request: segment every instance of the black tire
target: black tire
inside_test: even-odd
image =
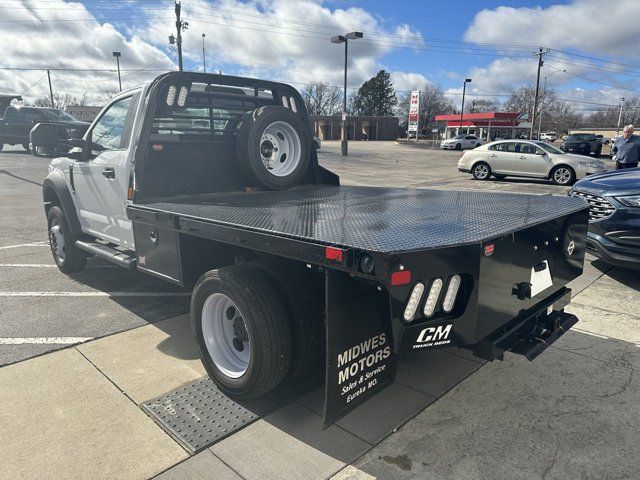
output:
[[[595,157],[598,158],[601,156],[602,147],[600,145],[596,150],[594,154]]]
[[[0,143],[0,152],[3,150],[4,144],[2,143]]]
[[[291,333],[285,307],[278,291],[260,268],[248,265],[234,265],[205,273],[198,281],[193,291],[190,312],[193,331],[203,364],[209,375],[221,391],[232,397],[243,399],[255,398],[269,392],[282,382],[289,370],[291,359]],[[232,301],[241,315],[249,343],[249,356],[246,370],[239,376],[235,378],[224,373],[214,361],[208,349],[203,332],[203,308],[207,299],[218,292]]]
[[[27,143],[23,143],[22,145],[26,152],[29,153],[30,151],[29,144]]]
[[[282,190],[290,188],[300,183],[304,177],[310,165],[313,146],[313,139],[309,129],[300,116],[288,109],[277,105],[270,105],[261,107],[244,115],[237,137],[237,154],[239,162],[250,182],[271,190]],[[292,155],[288,158],[286,153],[276,153],[295,144],[300,151],[298,163],[296,164],[297,155]],[[285,137],[281,131],[275,135],[266,131],[274,128],[275,121],[291,132]],[[266,158],[273,158],[272,167],[267,167],[263,161],[263,153]],[[285,168],[284,172],[276,174],[277,168]],[[290,160],[290,165],[285,164]]]
[[[575,182],[576,178],[575,171],[570,167],[566,165],[561,165],[554,167],[550,174],[550,178],[554,184],[562,186],[570,186]],[[566,172],[562,175],[561,172]]]
[[[472,173],[473,177],[477,180],[489,180],[492,174],[490,166],[485,162],[479,162],[474,165],[472,169]]]
[[[481,146],[481,143],[477,143],[474,148],[477,148]]]
[[[48,234],[50,246],[55,263],[61,271],[67,274],[80,271],[85,268],[87,258],[85,254],[78,249],[75,244],[76,239],[70,231],[66,217],[62,209],[57,206],[51,206],[47,215]],[[61,248],[62,256],[58,247],[58,240],[61,234],[65,246]],[[54,226],[59,228],[54,230]]]
[[[292,379],[318,367],[324,359],[324,309],[323,286],[314,282],[309,269],[304,265],[297,262],[287,262],[274,258],[264,258],[250,264],[263,269],[277,287],[284,301],[290,323],[292,343],[291,366],[286,379]]]
[[[456,150],[461,150],[462,148],[461,144],[459,143],[457,143],[455,147]]]

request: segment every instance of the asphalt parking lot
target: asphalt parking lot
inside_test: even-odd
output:
[[[637,478],[640,467],[640,381],[634,373],[640,366],[640,276],[635,272],[609,266],[589,256],[584,275],[573,282],[574,299],[569,309],[581,322],[532,363],[508,354],[503,362],[484,363],[459,350],[433,351],[403,363],[395,384],[327,430],[320,430],[321,391],[313,381],[289,400],[259,420],[194,455],[169,436],[140,406],[204,376],[191,339],[187,318],[189,291],[91,259],[86,271],[68,278],[55,268],[48,249],[40,186],[47,172],[47,160],[30,156],[17,147],[0,153],[0,275],[0,400],[4,406],[0,418],[0,436],[8,441],[2,448],[0,478],[144,478],[279,479],[284,478],[397,479],[628,478]],[[349,158],[340,157],[337,142],[325,142],[319,154],[321,164],[340,175],[344,184],[419,188],[472,189],[563,195],[568,190],[543,181],[517,180],[477,182],[454,168],[460,154],[386,142],[351,142]]]

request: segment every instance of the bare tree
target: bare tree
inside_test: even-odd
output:
[[[448,113],[452,113],[454,108],[450,100],[446,98],[441,88],[433,84],[427,83],[420,88],[421,94],[420,110],[419,113],[420,122],[419,129],[426,128],[434,122],[435,115]],[[410,100],[410,94],[408,93],[400,97],[396,110],[396,114],[399,118],[401,124],[407,124]]]
[[[85,93],[79,97],[67,93],[63,94],[57,93],[54,96],[54,105],[52,105],[50,96],[46,96],[36,99],[34,103],[35,106],[44,107],[52,107],[57,108],[63,110],[68,106],[83,106],[87,105],[87,94]]]
[[[620,110],[620,106],[609,106],[601,109],[587,116],[584,120],[585,126],[596,128],[597,127],[617,127]],[[640,98],[635,97],[625,100],[622,111],[621,125],[630,124],[636,124],[640,123]]]
[[[308,114],[313,115],[332,115],[337,112],[341,112],[341,91],[338,87],[332,86],[322,82],[317,82],[311,84],[302,90],[301,93],[307,109]]]
[[[472,99],[467,105],[465,109],[467,113],[472,113],[493,112],[498,110],[498,106],[493,100],[484,98],[479,98],[477,99]]]

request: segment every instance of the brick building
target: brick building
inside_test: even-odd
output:
[[[397,117],[359,116],[347,117],[347,138],[350,140],[364,140],[365,136],[369,140],[395,140],[398,135],[398,126],[399,122]],[[341,116],[324,116],[310,115],[310,121],[314,135],[318,136],[321,140],[341,140]]]

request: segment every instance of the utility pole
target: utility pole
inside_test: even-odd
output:
[[[540,76],[541,68],[544,65],[543,56],[550,51],[548,50],[544,51],[543,47],[539,47],[539,51],[532,54],[538,56],[537,77],[534,104],[531,126],[530,131],[530,139],[533,139],[536,121],[537,115],[537,108],[538,104]]]
[[[55,108],[54,97],[52,87],[51,79],[50,74],[50,70],[47,69],[47,73],[49,86],[51,101],[52,108]]]
[[[206,65],[205,46],[205,33],[202,33],[202,43],[203,61],[203,73],[206,73]]]
[[[183,71],[182,50],[182,37],[181,32],[188,28],[188,23],[181,20],[180,16],[181,12],[181,6],[180,2],[176,0],[175,4],[176,24],[175,22],[177,33],[176,41],[178,53],[179,71]],[[170,36],[170,44],[171,42],[171,38]]]

